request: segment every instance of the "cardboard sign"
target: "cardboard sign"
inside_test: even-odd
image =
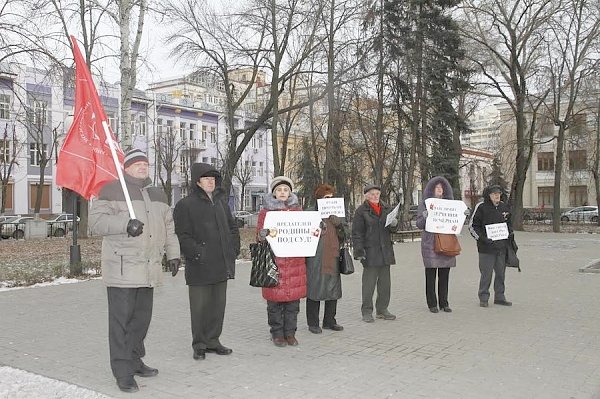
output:
[[[319,211],[272,211],[266,213],[263,228],[271,230],[269,234],[266,238],[277,257],[311,257],[315,255],[321,231],[320,225],[321,221],[321,217]]]
[[[450,234],[460,234],[466,217],[464,213],[467,208],[466,204],[460,200],[450,200],[434,198],[425,199],[426,208],[428,212],[426,222],[425,231],[433,233]]]
[[[322,218],[326,218],[331,215],[334,215],[340,217],[345,218],[345,206],[343,198],[323,198],[317,200],[317,206]]]
[[[486,231],[487,237],[493,241],[508,239],[509,235],[507,224],[505,222],[499,223],[494,224],[486,225]]]

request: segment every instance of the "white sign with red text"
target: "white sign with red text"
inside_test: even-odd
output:
[[[343,198],[323,198],[317,200],[317,206],[322,218],[326,218],[331,215],[334,215],[340,217],[345,218],[345,206]]]
[[[466,204],[460,200],[452,200],[433,198],[425,199],[425,203],[427,212],[425,231],[433,233],[450,234],[460,234],[466,217],[464,212],[467,208]]]
[[[321,216],[319,211],[271,211],[266,214],[263,227],[265,229],[269,229],[269,234],[266,238],[270,245],[276,257],[311,257],[315,255],[321,231]]]

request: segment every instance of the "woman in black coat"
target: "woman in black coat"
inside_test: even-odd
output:
[[[222,330],[226,300],[227,280],[235,277],[235,262],[240,250],[239,228],[227,204],[227,194],[221,187],[221,174],[209,164],[197,163],[192,165],[191,174],[193,187],[189,195],[178,202],[174,210],[175,231],[179,239],[182,254],[185,258],[185,278],[188,286],[192,327],[194,359],[204,359],[206,351],[224,355],[230,354],[232,350],[222,345],[219,340]]]
[[[388,311],[391,288],[390,265],[395,263],[394,251],[390,233],[396,229],[398,220],[394,219],[390,226],[385,226],[387,216],[392,209],[380,201],[381,188],[373,184],[369,184],[364,187],[364,192],[366,200],[359,206],[355,212],[352,225],[352,234],[354,258],[360,260],[364,267],[362,277],[362,320],[368,323],[374,322],[373,315],[373,294],[377,286],[376,317],[385,320],[393,320],[397,317]]]

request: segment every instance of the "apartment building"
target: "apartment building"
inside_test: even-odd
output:
[[[0,135],[0,177],[8,175],[5,214],[32,214],[37,196],[41,168],[44,173],[41,214],[58,213],[65,209],[61,187],[55,185],[55,160],[63,139],[71,124],[74,105],[74,91],[71,78],[55,75],[51,76],[45,71],[17,64],[1,64],[0,69]],[[147,91],[134,90],[131,111],[131,135],[125,141],[147,152],[151,161],[151,176],[157,186],[167,179],[167,171],[160,161],[164,157],[166,141],[173,138],[168,145],[174,154],[171,178],[173,204],[187,194],[190,165],[195,162],[205,162],[221,168],[225,147],[229,136],[223,114],[222,99],[218,84],[213,81],[202,82],[199,77],[189,76],[157,83]],[[266,127],[258,130],[238,162],[249,172],[243,182],[234,176],[230,202],[231,209],[257,210],[272,177],[270,132]],[[97,81],[97,88],[111,126],[118,140],[122,138],[119,129],[119,86]],[[236,116],[236,124],[243,127],[253,115],[244,112]],[[47,166],[39,167],[48,158]]]

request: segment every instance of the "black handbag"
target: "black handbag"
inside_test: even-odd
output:
[[[340,253],[338,261],[339,270],[341,274],[348,275],[354,273],[355,269],[354,268],[353,259],[348,247],[345,246],[340,249]]]
[[[250,285],[256,287],[264,287],[269,288],[277,286],[279,282],[279,273],[278,268],[274,260],[275,257],[271,248],[266,240],[258,243],[251,243],[249,247],[252,261],[250,280]]]
[[[518,251],[518,247],[513,237],[511,237],[508,242],[506,253],[505,263],[507,267],[513,267],[517,268],[519,272],[521,272],[520,261],[517,256],[516,252]]]

